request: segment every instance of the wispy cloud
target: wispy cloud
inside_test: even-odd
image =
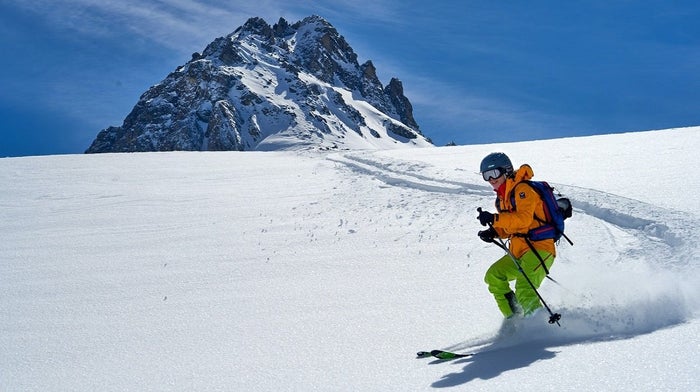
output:
[[[274,24],[279,17],[291,18],[291,22],[312,14],[319,14],[332,22],[334,18],[345,21],[385,21],[396,17],[394,2],[379,1],[361,5],[355,1],[313,1],[294,3],[283,0],[258,0],[254,2],[226,2],[206,0],[154,0],[150,1],[134,0],[109,1],[105,0],[35,0],[30,2],[16,2],[16,6],[39,15],[52,25],[79,33],[103,38],[120,37],[129,34],[144,40],[152,41],[167,48],[179,51],[190,52],[220,36],[228,34],[250,17],[259,16]]]
[[[171,1],[156,0],[152,1],[126,0],[112,1],[90,0],[66,0],[58,2],[50,0],[37,0],[30,2],[18,2],[16,6],[29,10],[45,19],[52,25],[84,35],[97,37],[101,39],[120,38],[129,35],[141,40],[150,41],[169,49],[187,52],[193,50],[221,35],[228,34],[250,17],[263,13],[272,14],[280,2],[258,1],[254,4],[230,4],[212,1],[175,0]]]

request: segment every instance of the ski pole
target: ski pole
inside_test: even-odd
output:
[[[544,260],[541,256],[536,250],[529,239],[525,234],[520,237],[524,238],[524,239],[528,246],[537,257],[540,262],[540,264],[544,270],[546,274],[545,277],[556,284],[560,286],[562,285],[556,280],[549,275],[549,271],[546,265]]]
[[[530,286],[536,294],[542,304],[546,309],[550,316],[549,321],[550,325],[555,323],[559,326],[561,326],[559,322],[561,318],[561,314],[557,313],[553,313],[530,279],[524,271],[521,266],[518,260],[508,248],[502,239],[498,238],[497,242],[495,237],[492,242],[498,246],[506,252],[510,257],[513,261],[520,272],[524,277]],[[493,225],[489,223],[489,227],[493,230]],[[479,207],[478,210],[480,212],[483,210]]]

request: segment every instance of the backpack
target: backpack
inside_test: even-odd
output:
[[[543,202],[545,218],[541,219],[535,215],[535,217],[542,225],[529,231],[525,237],[530,240],[537,241],[547,239],[553,239],[556,243],[563,236],[573,246],[573,242],[564,234],[565,225],[563,221],[572,216],[572,205],[569,199],[564,197],[556,197],[554,194],[554,188],[544,181],[530,181],[526,180],[521,182],[527,184],[538,193]],[[514,188],[510,195],[511,206],[515,209],[515,201]]]

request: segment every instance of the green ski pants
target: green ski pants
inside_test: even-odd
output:
[[[511,257],[507,254],[498,260],[487,270],[484,280],[493,295],[500,310],[506,318],[512,317],[514,311],[504,295],[512,291],[509,282],[515,280],[515,298],[521,307],[525,316],[529,315],[542,306],[536,293],[527,281]],[[539,287],[546,276],[546,272],[537,256],[533,251],[529,250],[520,258],[519,262],[524,273],[526,273],[535,288]],[[554,257],[548,252],[539,250],[538,252],[549,270],[554,261]]]

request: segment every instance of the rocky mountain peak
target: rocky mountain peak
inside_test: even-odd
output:
[[[274,33],[272,28],[266,21],[258,17],[254,17],[249,19],[242,27],[241,25],[241,31],[244,33],[256,35],[270,39],[274,38]]]
[[[284,18],[280,18],[278,22],[273,26],[273,32],[276,37],[278,37],[282,38],[293,34],[294,30]]]
[[[194,53],[192,59],[145,92],[120,127],[108,127],[99,133],[87,152],[194,150],[198,151],[213,150],[329,149],[418,147],[432,145],[421,133],[413,117],[411,104],[403,93],[403,87],[397,78],[383,88],[371,60],[359,66],[355,52],[331,24],[319,16],[310,16],[291,25],[283,17],[271,27],[263,18],[252,18],[228,36],[217,38],[200,53]]]

